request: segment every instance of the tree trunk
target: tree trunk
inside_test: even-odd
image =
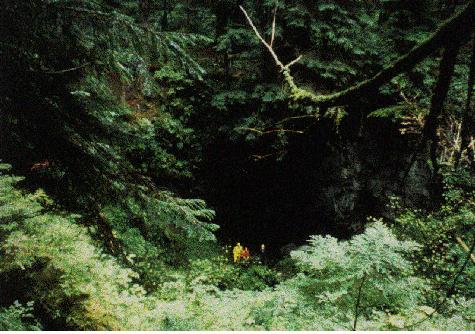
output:
[[[429,114],[425,122],[421,139],[414,152],[404,178],[405,180],[417,156],[420,151],[429,149],[433,170],[432,195],[435,207],[440,203],[442,192],[442,180],[439,173],[439,166],[437,160],[437,150],[439,142],[439,138],[437,134],[437,130],[444,105],[449,90],[451,79],[454,73],[454,69],[458,52],[460,48],[460,40],[454,40],[444,51],[442,59],[440,63],[438,79],[434,90]]]
[[[473,91],[473,87],[475,83],[475,34],[474,36],[472,46],[472,53],[469,74],[467,92],[467,97],[464,110],[464,114],[462,119],[461,132],[461,143],[459,151],[457,153],[455,161],[457,165],[459,165],[462,157],[463,152],[466,148],[469,161],[472,165],[475,161],[475,157],[473,155],[473,151],[469,149],[469,146],[471,138],[474,134],[475,122],[475,115],[473,115],[472,104]]]
[[[167,31],[168,29],[168,12],[169,10],[168,5],[168,1],[166,0],[162,0],[162,4],[163,14],[161,20],[161,30],[163,31]]]
[[[430,111],[423,128],[421,138],[414,150],[401,182],[404,184],[415,161],[419,152],[429,150],[434,174],[434,193],[437,194],[439,189],[440,181],[438,174],[437,149],[439,142],[437,132],[439,121],[448,92],[455,65],[458,52],[460,48],[460,40],[453,40],[453,42],[445,49],[440,63],[438,79],[433,92]]]
[[[139,23],[143,25],[144,26],[148,26],[149,22],[150,8],[150,0],[140,0],[139,5],[140,14]]]
[[[225,34],[228,26],[229,20],[229,8],[228,8],[222,4],[218,3],[215,7],[216,24],[215,27],[215,38],[216,40],[221,36]],[[226,50],[222,55],[223,66],[224,72],[224,77],[229,79],[230,71],[229,56]]]
[[[437,159],[437,151],[439,140],[437,133],[437,129],[439,124],[439,119],[442,113],[445,101],[447,97],[452,77],[454,73],[454,69],[458,52],[460,48],[460,41],[455,39],[453,41],[445,50],[440,64],[438,80],[435,88],[434,88],[430,111],[423,129],[423,142],[428,139],[431,143],[430,150],[431,159],[434,171],[434,175],[437,177],[439,169]]]

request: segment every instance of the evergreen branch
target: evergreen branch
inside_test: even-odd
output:
[[[164,45],[176,55],[178,56],[183,65],[187,65],[198,72],[198,77],[201,81],[201,75],[205,73],[205,71],[185,50],[186,46],[194,45],[198,40],[210,42],[207,37],[197,34],[190,34],[179,32],[168,32],[158,31],[146,25],[138,24],[128,18],[129,17],[116,11],[107,12],[102,10],[92,9],[76,6],[60,6],[61,9],[66,10],[88,16],[97,18],[99,20],[105,19],[105,21],[113,22],[117,22],[125,26],[130,31],[134,33],[155,39],[162,45]]]
[[[112,17],[115,15],[112,13],[110,13],[97,10],[93,10],[85,8],[79,7],[63,6],[60,8],[80,13],[83,13],[88,14],[93,16],[108,17]]]
[[[416,46],[407,53],[389,65],[372,77],[344,90],[327,95],[319,95],[301,88],[297,86],[290,72],[290,66],[297,62],[299,58],[286,65],[280,60],[270,44],[267,43],[261,35],[248,14],[241,5],[240,8],[257,37],[270,53],[276,64],[282,72],[285,80],[289,86],[291,98],[299,102],[306,102],[314,105],[326,107],[346,105],[354,100],[370,94],[386,83],[390,82],[394,77],[410,70],[423,60],[439,49],[456,40],[464,42],[474,29],[475,15],[475,0],[471,0],[465,7],[445,22],[429,37]]]

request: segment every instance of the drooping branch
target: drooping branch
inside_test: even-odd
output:
[[[406,54],[387,66],[381,71],[369,79],[361,82],[347,89],[327,95],[319,95],[301,88],[297,86],[290,72],[290,67],[301,59],[299,57],[285,66],[278,57],[271,44],[267,43],[253,23],[250,17],[243,7],[240,8],[257,37],[266,48],[283,74],[285,81],[289,85],[291,97],[295,100],[302,103],[310,103],[317,106],[328,107],[348,104],[355,100],[372,93],[398,75],[411,70],[415,66],[434,52],[457,39],[463,42],[470,34],[474,30],[475,14],[475,0],[471,0],[464,8],[445,22],[428,38],[416,46]]]
[[[66,69],[60,70],[53,70],[43,71],[43,73],[48,74],[62,74],[70,72],[76,71],[83,68],[88,66],[91,65],[91,62],[88,62],[81,65],[74,67]],[[37,72],[36,70],[35,72]]]

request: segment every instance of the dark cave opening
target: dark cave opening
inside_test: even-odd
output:
[[[426,205],[429,199],[427,188],[431,173],[424,166],[409,180],[406,189],[401,189],[399,182],[412,149],[410,138],[401,135],[396,124],[390,121],[366,119],[357,115],[347,118],[337,131],[324,120],[307,135],[290,140],[286,156],[280,161],[271,159],[255,161],[249,157],[253,154],[253,148],[244,151],[241,145],[228,141],[223,137],[216,141],[205,157],[207,174],[203,175],[205,183],[204,197],[217,214],[216,223],[221,226],[217,237],[224,245],[234,245],[238,242],[249,247],[252,252],[259,252],[260,245],[265,244],[269,257],[280,258],[287,254],[288,249],[305,244],[310,235],[331,235],[340,239],[346,239],[362,231],[368,216],[379,217],[392,215],[387,205],[389,196],[404,195],[408,200],[408,204],[416,206]]]

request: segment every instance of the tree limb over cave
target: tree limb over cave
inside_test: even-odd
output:
[[[459,39],[460,44],[469,38],[474,28],[475,16],[475,0],[471,0],[456,14],[442,24],[432,35],[395,61],[387,66],[382,70],[371,78],[363,81],[347,89],[327,95],[319,95],[304,89],[298,87],[291,74],[290,67],[294,64],[299,61],[301,56],[288,64],[284,65],[273,49],[273,45],[267,42],[262,36],[254,24],[252,20],[244,8],[240,6],[241,11],[243,12],[249,24],[260,41],[268,50],[277,65],[282,71],[285,81],[289,86],[292,99],[301,103],[310,103],[317,106],[322,107],[342,106],[350,103],[355,100],[368,95],[376,91],[383,85],[387,83],[393,78],[402,73],[409,71],[426,58],[436,51],[444,47],[455,39]],[[274,31],[275,26],[271,27]]]

